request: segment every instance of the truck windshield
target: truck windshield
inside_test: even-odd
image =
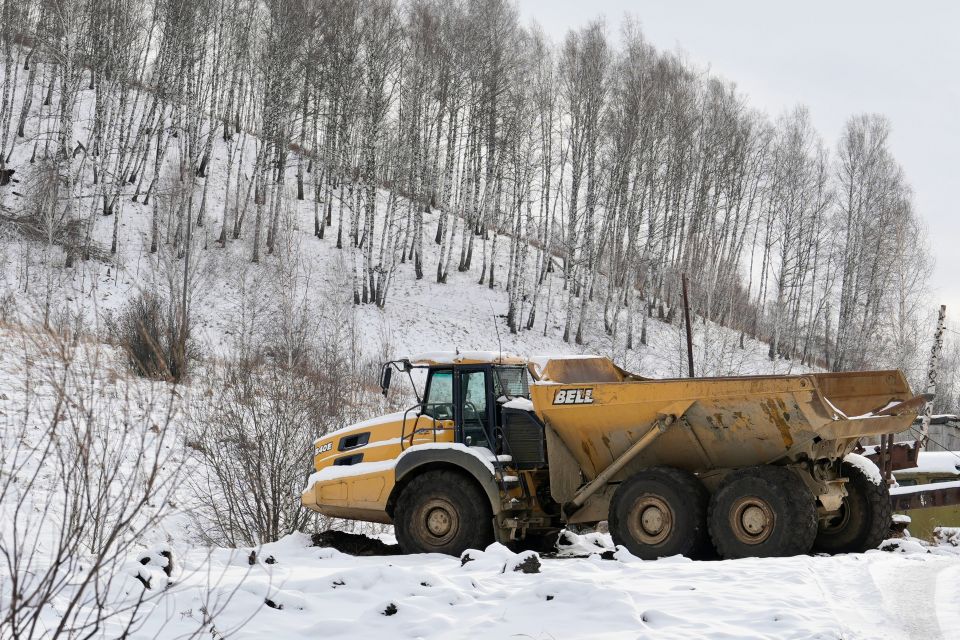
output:
[[[428,395],[425,401],[424,415],[429,415],[439,420],[453,420],[453,370],[440,370],[432,372],[426,391]]]
[[[528,378],[529,374],[526,368],[522,366],[495,366],[494,373],[495,397],[505,396],[511,398],[518,397],[529,398],[529,383]]]

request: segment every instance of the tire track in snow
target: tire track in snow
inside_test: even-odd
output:
[[[948,640],[953,637],[960,622],[960,608],[960,565],[955,558],[932,556],[893,556],[880,560],[875,554],[836,556],[826,572],[810,569],[824,594],[825,603],[837,620],[841,637],[850,640],[882,639],[887,640]]]
[[[934,605],[936,609],[941,631],[946,638],[960,630],[960,563],[941,571],[937,577]]]
[[[883,596],[884,608],[888,613],[888,617],[898,622],[906,638],[929,639],[956,637],[956,628],[946,636],[939,621],[937,602],[939,576],[945,572],[952,573],[957,567],[957,561],[942,557],[908,557],[899,562],[872,563],[870,571]],[[960,585],[953,585],[956,590]]]

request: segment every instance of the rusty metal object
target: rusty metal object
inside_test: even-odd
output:
[[[895,512],[960,505],[960,486],[939,487],[935,484],[930,485],[921,485],[922,489],[891,495],[891,503]]]
[[[889,478],[889,472],[904,469],[916,468],[919,450],[916,441],[902,442],[893,442],[893,436],[882,435],[881,443],[873,453],[865,453],[865,456],[876,464],[886,478]],[[864,452],[865,448],[861,447],[856,452]]]

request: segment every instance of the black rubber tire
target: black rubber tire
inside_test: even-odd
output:
[[[715,548],[722,558],[728,559],[748,557],[779,557],[806,554],[811,550],[817,531],[817,515],[815,499],[801,478],[785,467],[762,465],[730,472],[723,480],[710,500],[707,518],[710,536]],[[743,521],[744,510],[753,508],[753,514],[762,512],[764,524],[772,521],[772,525],[765,524],[760,532],[751,538],[745,524],[740,526],[740,536],[735,528]]]
[[[708,493],[697,477],[691,473],[670,467],[654,467],[640,471],[621,483],[611,500],[608,518],[609,529],[615,544],[624,546],[632,554],[643,559],[654,559],[673,555],[696,556],[708,545],[706,518]],[[657,522],[663,529],[649,531],[644,527],[643,512],[654,506]]]
[[[845,462],[842,466],[842,475],[850,480],[846,485],[848,495],[844,499],[839,518],[820,523],[814,546],[814,550],[829,553],[856,553],[877,548],[889,535],[892,519],[892,507],[887,483],[874,484],[860,468]]]
[[[484,549],[494,541],[492,513],[488,497],[474,480],[454,471],[444,470],[434,470],[425,472],[411,480],[403,489],[398,499],[394,514],[395,533],[399,544],[404,553],[440,553],[459,556],[467,549]],[[439,514],[441,528],[445,517],[450,527],[441,535],[435,534],[427,522]]]

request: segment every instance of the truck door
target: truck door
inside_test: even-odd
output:
[[[460,429],[460,439],[463,443],[473,446],[481,446],[493,449],[491,436],[493,424],[492,404],[489,400],[491,391],[491,381],[487,367],[470,368],[464,366],[458,370],[457,401],[456,405],[457,423]]]

